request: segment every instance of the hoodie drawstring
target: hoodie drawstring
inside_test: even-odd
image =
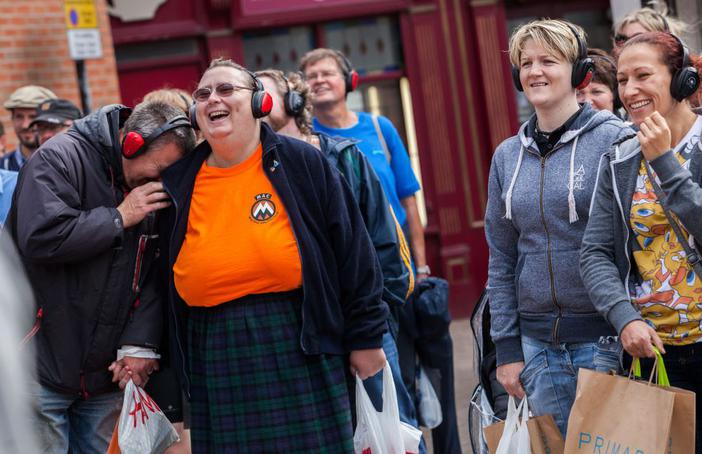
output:
[[[511,209],[512,201],[512,196],[517,177],[521,166],[524,153],[524,148],[523,144],[520,148],[520,150],[516,167],[509,187],[506,196],[505,205],[506,203],[506,209],[505,218],[511,221],[512,217],[512,213]]]
[[[575,199],[574,192],[574,163],[575,153],[579,136],[576,136],[574,140],[573,145],[571,149],[570,164],[569,175],[569,191],[568,195],[569,217],[569,221],[571,224],[575,222],[579,219],[577,212]]]

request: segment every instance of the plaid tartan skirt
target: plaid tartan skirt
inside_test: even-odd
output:
[[[188,348],[191,376],[192,453],[353,453],[353,433],[346,375],[346,361],[342,356],[326,355],[305,355],[300,347],[302,291],[252,295],[210,308],[190,308],[188,324]]]

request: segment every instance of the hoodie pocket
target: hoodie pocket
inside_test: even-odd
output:
[[[571,313],[588,314],[597,313],[590,300],[589,296],[581,278],[579,262],[580,258],[580,250],[571,250],[569,251],[555,251],[552,255],[555,279],[555,288],[559,306]]]
[[[518,297],[519,311],[537,313],[548,312],[552,310],[552,299],[550,291],[550,281],[547,257],[546,253],[533,253],[524,255],[521,268],[518,275]]]

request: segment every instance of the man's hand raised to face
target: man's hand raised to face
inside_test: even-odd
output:
[[[149,213],[165,208],[171,205],[168,194],[164,191],[162,182],[149,182],[130,191],[123,201],[117,208],[122,218],[122,222],[125,229],[140,223]]]

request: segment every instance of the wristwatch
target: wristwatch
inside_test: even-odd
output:
[[[417,274],[429,275],[431,274],[431,270],[429,266],[428,265],[424,265],[424,266],[417,267],[416,270]]]

